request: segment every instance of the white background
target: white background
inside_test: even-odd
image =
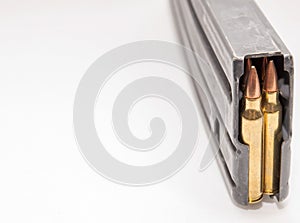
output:
[[[111,182],[100,176],[89,167],[79,152],[73,132],[72,113],[75,92],[81,78],[91,63],[104,53],[116,47],[129,42],[150,39],[178,42],[177,35],[168,0],[134,0],[118,1],[114,0],[60,1],[5,1],[1,0],[0,5],[0,174],[0,222],[150,222],[263,222],[298,222],[300,217],[299,208],[300,197],[299,162],[299,112],[299,79],[297,73],[300,55],[300,46],[297,42],[300,38],[299,25],[300,17],[298,0],[280,1],[259,0],[259,5],[294,55],[295,61],[295,80],[294,135],[292,147],[291,189],[288,199],[280,205],[265,202],[261,209],[255,210],[239,209],[231,201],[215,161],[205,172],[198,172],[201,152],[197,151],[186,167],[173,177],[159,184],[146,187],[126,187]],[[202,139],[206,135],[201,133]]]

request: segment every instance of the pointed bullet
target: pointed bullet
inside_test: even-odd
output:
[[[262,79],[264,82],[266,71],[266,67],[268,63],[268,61],[266,57],[263,58],[262,67],[262,73],[261,71],[262,75]]]
[[[268,64],[266,70],[265,81],[264,79],[263,90],[264,90],[268,92],[274,92],[278,91],[277,76],[276,68],[273,60],[271,60]]]
[[[242,89],[245,89],[247,81],[251,67],[252,63],[250,59],[249,58],[246,60],[246,64],[244,78],[242,84]]]
[[[251,99],[255,99],[260,97],[261,96],[260,85],[258,76],[257,71],[255,67],[256,66],[251,66],[249,74],[246,85],[245,97]]]

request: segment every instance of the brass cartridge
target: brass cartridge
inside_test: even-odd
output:
[[[264,153],[264,185],[263,183],[264,193],[267,194],[272,195],[278,192],[279,188],[280,162],[280,147],[282,140],[282,107],[279,100],[279,95],[277,79],[277,74],[275,66],[273,61],[270,61],[267,66],[265,79],[263,86],[263,97],[262,108],[264,119],[263,131]]]
[[[241,134],[243,142],[249,146],[249,178],[248,197],[249,203],[253,203],[257,202],[261,200],[263,194],[262,187],[262,139],[263,115],[261,109],[261,96],[260,85],[256,69],[254,66],[252,66],[249,73],[247,80],[246,88],[244,94],[244,104],[241,115]]]

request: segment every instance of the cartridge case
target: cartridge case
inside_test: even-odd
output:
[[[282,140],[282,129],[281,131],[282,123],[282,107],[279,101],[278,96],[279,98],[278,92],[273,92],[269,93],[264,91],[263,95],[263,99],[262,108],[264,120],[263,130],[264,154],[264,184],[263,182],[264,193],[267,194],[272,195],[278,192],[279,188],[280,168],[280,153],[281,155],[280,147]]]

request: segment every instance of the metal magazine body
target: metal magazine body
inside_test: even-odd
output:
[[[212,71],[212,75],[204,73],[201,67],[192,67],[190,72],[197,73],[201,76],[201,90],[197,85],[200,104],[210,101],[215,111],[212,115],[202,106],[208,129],[214,134],[215,142],[219,148],[217,159],[230,193],[235,202],[241,205],[248,205],[249,147],[241,142],[240,129],[240,109],[243,93],[240,86],[244,71],[246,57],[254,60],[265,57],[272,58],[277,64],[279,68],[279,77],[278,81],[280,98],[283,107],[282,130],[283,139],[280,150],[280,171],[279,190],[274,194],[278,201],[284,200],[288,194],[288,185],[290,162],[290,148],[292,132],[293,79],[294,72],[292,56],[284,44],[253,0],[247,0],[243,1],[237,0],[172,0],[174,14],[183,45],[195,51],[208,65]],[[200,94],[203,90],[207,94]]]

